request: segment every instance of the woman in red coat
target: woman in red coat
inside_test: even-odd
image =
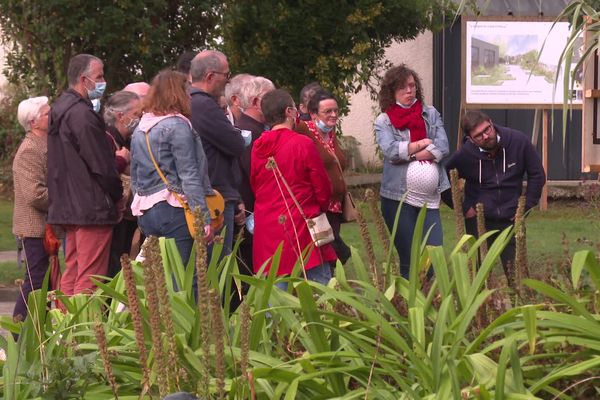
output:
[[[270,260],[281,243],[283,244],[277,275],[289,275],[303,252],[308,248],[307,256],[301,261],[308,279],[327,284],[331,277],[330,264],[336,261],[336,253],[330,244],[315,247],[304,218],[275,168],[268,161],[272,157],[307,218],[313,218],[326,211],[330,201],[332,192],[331,184],[321,159],[311,139],[294,132],[297,110],[291,97],[285,90],[275,90],[268,93],[263,97],[261,107],[267,123],[271,125],[272,129],[263,133],[253,146],[251,156],[251,170],[250,183],[256,199],[254,211],[255,226],[253,252],[254,269],[256,274],[267,261],[266,272],[270,269]]]

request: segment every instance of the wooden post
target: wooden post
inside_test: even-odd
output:
[[[545,173],[548,175],[548,129],[549,113],[547,109],[544,109],[542,119],[542,162]],[[548,186],[547,181],[543,188],[540,201],[540,211],[546,211],[548,207]]]

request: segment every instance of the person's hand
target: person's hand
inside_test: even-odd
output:
[[[426,138],[418,141],[420,150],[422,150],[426,148],[428,146],[433,143],[431,139],[430,138]]]
[[[116,156],[119,156],[126,160],[126,161],[129,165],[130,161],[130,152],[127,148],[123,147],[122,148],[118,150],[115,152]]]
[[[465,214],[465,218],[472,218],[476,216],[476,210],[472,207],[470,208],[469,208]]]
[[[206,242],[206,244],[211,244],[214,239],[214,232],[212,226],[209,224],[204,226],[204,238]]]
[[[238,209],[235,215],[234,216],[234,221],[237,226],[241,226],[245,224],[245,219],[246,215],[245,211],[245,207],[244,203],[239,203],[238,205]]]

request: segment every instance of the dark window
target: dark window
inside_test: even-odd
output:
[[[480,61],[479,56],[480,58],[479,52],[479,48],[474,46],[472,46],[471,49],[471,68],[475,68],[479,66],[480,65]]]

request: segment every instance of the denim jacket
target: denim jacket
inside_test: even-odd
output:
[[[174,116],[160,121],[149,130],[150,145],[155,159],[169,183],[169,190],[177,193],[184,194],[191,208],[198,206],[204,214],[208,213],[205,196],[213,193],[208,176],[206,158],[199,135],[191,128],[188,122],[181,118]],[[157,172],[149,155],[144,131],[138,126],[133,133],[131,141],[131,182],[132,190],[139,195],[146,196],[163,190],[167,187]]]
[[[408,150],[410,139],[409,129],[399,130],[394,127],[386,113],[380,113],[375,122],[376,140],[384,156],[383,173],[380,192],[380,196],[397,201],[401,200],[406,191],[406,174],[410,160]],[[433,143],[426,148],[434,157],[434,161],[438,165],[439,177],[438,192],[440,193],[449,188],[450,186],[442,161],[449,153],[449,145],[441,117],[438,111],[433,106],[423,106],[423,117],[425,121],[427,136]]]

